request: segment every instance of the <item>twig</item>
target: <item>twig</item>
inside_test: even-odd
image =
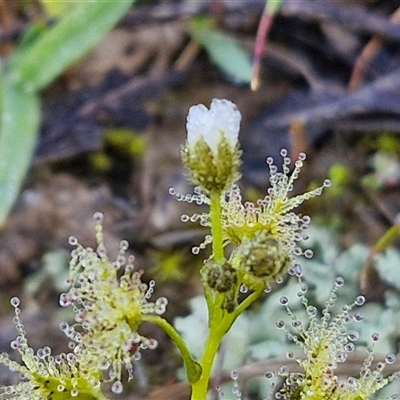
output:
[[[349,82],[348,87],[349,91],[354,91],[359,88],[361,84],[367,70],[372,60],[380,50],[384,42],[383,37],[379,35],[375,35],[367,44],[362,51],[360,55],[357,59],[354,66]],[[400,24],[400,7],[391,15],[390,21],[393,23]]]
[[[120,24],[122,25],[135,26],[146,23],[153,22],[164,22],[184,17],[190,17],[201,14],[212,14],[215,8],[215,4],[205,1],[186,1],[184,2],[165,3],[152,6],[146,6],[133,8],[123,19]],[[237,12],[245,9],[246,11],[253,10],[258,13],[262,10],[266,0],[236,0],[234,1],[226,1],[222,3],[225,12]]]
[[[329,2],[293,1],[284,2],[280,10],[280,14],[284,16],[288,16],[302,19],[318,21],[328,21],[338,23],[349,29],[369,34],[376,34],[387,40],[398,42],[400,39],[400,26],[387,20],[387,18],[370,12],[345,6],[342,6]]]

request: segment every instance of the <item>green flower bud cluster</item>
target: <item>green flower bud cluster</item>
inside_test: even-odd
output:
[[[278,280],[291,266],[291,260],[283,246],[275,239],[268,237],[265,233],[260,233],[257,237],[251,240],[246,240],[237,248],[228,261],[223,264],[218,264],[212,259],[205,263],[201,271],[203,280],[203,284],[221,294],[224,294],[225,299],[221,307],[231,312],[237,307],[239,292],[248,289],[254,290],[267,288],[274,281]]]
[[[201,271],[204,285],[221,294],[223,294],[224,299],[221,308],[228,311],[230,313],[234,311],[237,305],[238,281],[237,272],[228,261],[221,265],[211,260],[204,265]]]
[[[344,285],[344,278],[338,277],[323,310],[320,317],[317,309],[309,303],[306,295],[308,286],[300,280],[301,288],[299,293],[309,321],[304,322],[297,318],[290,308],[288,298],[284,296],[280,299],[281,305],[286,308],[291,320],[290,326],[286,327],[284,320],[277,321],[277,327],[284,330],[287,336],[302,349],[305,357],[296,360],[304,372],[300,373],[292,373],[283,366],[277,374],[284,378],[284,383],[281,390],[274,396],[283,400],[315,400],[319,399],[342,400],[368,400],[381,389],[400,376],[399,371],[389,376],[384,376],[384,367],[395,362],[396,358],[394,354],[388,354],[383,362],[374,363],[374,344],[379,340],[379,336],[376,332],[371,335],[372,344],[367,349],[367,355],[360,367],[360,372],[358,377],[343,378],[336,372],[340,364],[345,363],[349,355],[356,350],[356,345],[359,335],[357,331],[348,329],[348,325],[352,323],[360,323],[364,317],[358,312],[352,312],[353,308],[362,306],[365,301],[364,296],[358,296],[352,304],[343,306],[342,311],[335,315],[332,310],[337,298],[337,290]],[[274,373],[268,372],[268,376],[272,377]],[[290,358],[294,357],[293,353],[290,353]],[[393,399],[398,398],[396,394]]]
[[[29,345],[26,336],[26,332],[20,317],[19,299],[15,297],[10,300],[15,310],[14,323],[19,334],[10,346],[19,353],[21,358],[21,364],[10,359],[7,353],[0,354],[0,363],[6,366],[12,371],[20,372],[21,381],[14,385],[0,386],[0,399],[31,400],[45,400],[54,399],[64,400],[76,398],[86,400],[107,399],[102,395],[101,388],[102,375],[101,371],[93,368],[86,359],[72,352],[68,353],[52,354],[52,349],[48,346],[38,349],[36,353]]]
[[[270,287],[273,281],[281,281],[284,274],[290,270],[295,274],[302,274],[296,259],[299,255],[312,256],[311,250],[303,250],[297,243],[307,239],[306,230],[310,222],[310,217],[297,214],[293,210],[306,200],[321,194],[322,188],[329,185],[328,181],[316,189],[290,198],[294,182],[298,177],[306,155],[301,153],[291,169],[292,163],[285,150],[280,151],[283,159],[281,172],[274,164],[272,158],[266,159],[270,172],[270,186],[266,196],[255,203],[243,201],[239,186],[235,183],[240,176],[239,170],[241,153],[237,141],[240,121],[241,117],[234,104],[226,100],[213,99],[209,111],[204,105],[192,106],[189,112],[187,125],[188,137],[182,152],[182,159],[189,171],[189,180],[197,186],[193,196],[176,196],[181,200],[209,205],[211,212],[182,217],[182,221],[199,221],[201,225],[211,228],[211,233],[200,246],[193,249],[196,254],[208,243],[212,243],[213,255],[203,268],[202,274],[204,285],[216,293],[226,293],[230,307],[237,302],[240,288],[246,287],[254,291],[263,290]],[[222,302],[222,307],[226,307],[226,302]]]
[[[248,288],[253,289],[259,286],[266,287],[272,282],[276,280],[289,270],[292,264],[288,253],[284,246],[279,241],[263,232],[259,232],[254,239],[242,241],[235,254],[235,258],[240,263],[239,267],[244,273],[242,280]]]
[[[203,275],[207,285],[211,288],[221,293],[227,292],[231,290],[236,286],[237,282],[237,274],[234,268],[227,262],[222,265],[220,265],[211,261],[202,270]]]
[[[96,227],[97,251],[81,246],[75,237],[70,237],[70,244],[76,246],[72,253],[72,258],[70,264],[70,276],[69,280],[71,287],[68,293],[63,293],[60,297],[60,304],[64,306],[73,305],[76,323],[74,327],[65,326],[63,330],[73,341],[77,337],[75,352],[83,357],[91,360],[92,365],[99,369],[108,371],[108,379],[113,382],[114,392],[122,391],[121,372],[123,366],[132,378],[133,366],[134,362],[141,358],[141,349],[153,349],[157,347],[156,339],[143,337],[138,331],[142,323],[150,316],[160,316],[166,311],[167,299],[162,297],[153,302],[148,301],[154,289],[154,280],[147,284],[141,281],[142,271],[135,270],[133,263],[133,256],[125,257],[125,253],[128,248],[128,244],[125,240],[120,243],[119,253],[115,261],[111,262],[108,258],[103,238],[102,227],[103,214],[97,212],[94,217],[97,221]]]
[[[19,371],[23,379],[18,385],[0,387],[0,399],[37,400],[62,400],[76,397],[83,400],[107,400],[101,390],[104,382],[110,382],[112,392],[117,394],[123,392],[122,377],[122,369],[126,368],[130,380],[133,376],[134,362],[140,360],[142,349],[155,349],[158,343],[155,339],[142,336],[139,332],[140,327],[143,322],[150,320],[161,325],[174,336],[175,332],[160,316],[166,311],[167,298],[161,297],[154,302],[149,301],[154,289],[154,280],[147,284],[141,281],[142,271],[135,270],[132,256],[124,257],[129,244],[125,241],[121,241],[118,257],[113,262],[108,259],[103,237],[102,228],[103,214],[95,213],[97,249],[86,248],[79,244],[75,237],[70,237],[70,244],[76,247],[71,253],[69,285],[71,285],[69,292],[60,294],[60,306],[72,306],[75,314],[75,322],[72,326],[66,322],[60,323],[60,329],[70,341],[69,346],[74,352],[53,356],[48,346],[38,350],[36,354],[28,345],[24,328],[19,317],[20,312],[18,298],[11,299],[15,310],[14,321],[19,334],[10,346],[20,353],[23,365],[10,360],[6,354],[0,355],[0,362],[12,370]]]

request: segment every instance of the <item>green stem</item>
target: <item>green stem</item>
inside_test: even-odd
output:
[[[201,372],[201,367],[192,357],[185,343],[182,338],[172,325],[168,323],[165,319],[159,316],[149,315],[143,315],[141,320],[152,323],[158,326],[165,331],[167,335],[171,338],[178,348],[180,352],[184,362],[186,369],[188,379],[190,383],[194,383],[199,379]]]
[[[262,293],[263,289],[261,288],[252,293],[238,306],[234,312],[230,313],[220,307],[223,300],[223,295],[217,295],[214,302],[210,316],[210,328],[208,337],[202,359],[200,364],[202,369],[201,376],[196,382],[192,383],[192,393],[191,400],[206,400],[209,384],[211,377],[212,367],[220,345],[225,335],[229,330],[239,315],[253,303]]]
[[[263,291],[263,288],[259,288],[261,289],[258,289],[253,292],[242,301],[234,311],[233,314],[235,315],[235,319],[242,313],[255,301],[259,298]]]
[[[211,228],[212,240],[213,252],[214,260],[218,263],[224,264],[225,260],[223,242],[223,233],[221,221],[221,191],[211,193],[210,198],[210,210]]]
[[[219,314],[215,308],[214,317],[210,322],[210,330],[201,362],[202,371],[199,380],[191,384],[192,390],[191,400],[206,400],[213,364],[223,338],[236,318],[233,314],[229,314],[224,310],[221,309],[219,303],[214,307],[219,307]]]

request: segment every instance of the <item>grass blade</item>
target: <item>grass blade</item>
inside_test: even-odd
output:
[[[252,73],[252,62],[250,56],[235,39],[222,31],[210,26],[210,22],[206,19],[196,19],[192,22],[190,30],[192,37],[204,47],[212,61],[220,68],[231,78],[236,82],[246,84],[250,82]]]
[[[17,86],[10,81],[6,75],[0,75],[0,109],[1,113],[0,118],[0,229],[4,224],[6,219],[19,193],[22,184],[31,163],[34,154],[41,117],[40,102],[38,96],[34,93],[26,93],[21,87]]]
[[[20,52],[16,52],[12,58],[11,67],[13,78],[27,90],[33,91],[42,89],[48,85],[67,68],[82,57],[99,42],[106,32],[110,30],[130,8],[135,0],[110,0],[106,1],[86,1],[76,6],[53,27],[45,31],[30,48]]]

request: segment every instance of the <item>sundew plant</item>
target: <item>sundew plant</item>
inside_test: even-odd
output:
[[[125,256],[130,244],[122,240],[116,260],[110,260],[104,243],[102,226],[103,214],[94,213],[97,248],[84,248],[73,235],[68,240],[73,247],[69,269],[69,291],[60,295],[60,306],[73,308],[74,323],[61,322],[60,328],[69,342],[69,353],[54,354],[48,345],[34,351],[29,345],[26,331],[20,317],[20,300],[15,297],[10,300],[15,310],[14,323],[18,333],[10,347],[19,353],[19,363],[6,353],[0,354],[0,362],[19,374],[20,383],[0,387],[0,399],[59,400],[63,399],[106,400],[109,386],[116,399],[123,392],[125,382],[133,378],[133,370],[143,351],[157,349],[157,340],[141,335],[140,328],[143,323],[154,324],[164,331],[174,343],[182,358],[191,391],[191,400],[206,400],[209,390],[215,390],[211,384],[213,365],[223,339],[239,316],[263,294],[267,295],[287,274],[300,285],[298,295],[306,310],[308,322],[303,324],[291,310],[286,297],[280,298],[291,324],[276,320],[277,327],[304,352],[304,357],[296,360],[303,372],[292,373],[283,366],[277,371],[266,371],[267,377],[279,376],[282,383],[271,385],[270,398],[293,400],[361,400],[372,399],[376,392],[399,375],[384,376],[384,366],[394,362],[395,356],[389,353],[384,360],[373,366],[373,348],[372,344],[357,377],[339,377],[336,371],[338,364],[343,363],[355,347],[357,332],[348,330],[346,325],[361,318],[352,308],[363,305],[364,300],[361,295],[334,317],[330,311],[337,298],[336,291],[343,283],[343,278],[337,277],[321,316],[306,297],[307,288],[302,281],[301,257],[311,258],[313,252],[300,243],[306,241],[310,217],[296,213],[296,208],[305,201],[321,194],[328,181],[312,191],[292,196],[293,187],[305,160],[305,154],[300,154],[293,164],[285,149],[281,151],[282,162],[279,169],[271,158],[267,158],[270,174],[270,185],[265,196],[254,203],[243,200],[237,182],[240,177],[241,152],[238,140],[241,116],[235,105],[227,100],[213,99],[209,110],[204,104],[191,107],[187,119],[187,138],[181,153],[189,180],[195,187],[193,194],[178,194],[173,188],[169,191],[178,200],[201,205],[201,211],[192,215],[182,215],[181,220],[196,222],[210,230],[204,241],[192,249],[199,257],[205,247],[210,246],[212,254],[205,259],[199,272],[208,312],[208,333],[201,356],[195,358],[178,331],[163,316],[169,301],[165,297],[153,298],[155,281],[142,282],[143,271],[135,269],[133,256]],[[236,400],[242,397],[237,384],[233,395]],[[376,342],[378,335],[374,334],[371,340]],[[232,371],[233,380],[238,376]]]

